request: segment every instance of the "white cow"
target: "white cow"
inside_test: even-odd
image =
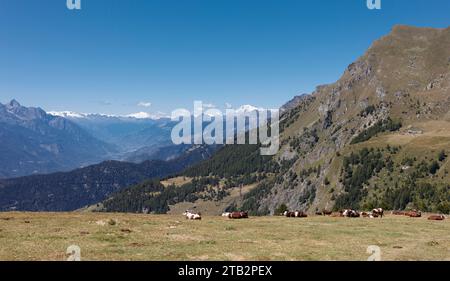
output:
[[[185,219],[192,220],[201,220],[201,214],[197,213],[193,213],[187,210],[182,214],[187,218]]]

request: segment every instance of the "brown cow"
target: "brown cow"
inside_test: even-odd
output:
[[[332,215],[332,211],[324,210],[323,211],[317,212],[314,214],[321,216],[328,216]]]
[[[432,215],[428,217],[428,220],[436,220],[441,221],[445,219],[445,216],[443,215]]]
[[[241,211],[239,212],[234,212],[230,213],[229,218],[232,219],[247,219],[248,217],[248,213],[246,212]]]
[[[341,213],[343,212],[334,212],[329,216],[334,217],[343,217],[345,216]]]
[[[421,212],[416,210],[411,211],[405,212],[405,215],[413,218],[418,218],[422,216]]]
[[[296,211],[295,213],[295,217],[301,218],[305,218],[308,217],[306,213],[302,211]]]
[[[362,211],[361,216],[365,218],[370,217],[371,214],[367,212],[363,212]]]

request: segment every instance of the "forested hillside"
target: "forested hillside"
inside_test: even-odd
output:
[[[178,172],[185,167],[174,162],[154,161],[148,161],[141,164],[136,164],[113,161],[108,161],[99,164],[76,170],[69,172],[63,172],[47,175],[31,176],[0,181],[0,210],[5,211],[17,210],[26,211],[72,211],[101,201],[120,189],[143,181],[150,178],[167,176],[168,174]]]
[[[272,157],[262,156],[259,154],[260,149],[260,145],[232,145],[221,148],[212,158],[203,161],[187,169],[178,175],[182,177],[192,178],[193,180],[180,186],[172,185],[166,188],[162,188],[159,181],[150,181],[130,187],[120,192],[115,194],[109,199],[104,202],[102,211],[115,212],[140,212],[165,213],[170,210],[168,206],[183,202],[194,202],[198,200],[215,201],[219,201],[230,194],[230,190],[241,185],[248,185],[263,180],[269,173],[278,173],[280,166],[276,162],[272,161]]]

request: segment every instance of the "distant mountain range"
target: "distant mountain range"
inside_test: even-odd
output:
[[[57,171],[62,171],[99,162],[118,152],[117,147],[97,139],[73,122],[64,118],[50,115],[43,110],[39,108],[21,106],[15,99],[6,104],[0,104],[0,178],[15,177],[31,174],[47,173]]]
[[[22,106],[15,99],[6,104],[0,104],[0,140],[2,144],[0,148],[0,178],[10,178],[36,174],[44,174],[75,169],[108,160],[129,161],[137,163],[149,160],[169,160],[179,157],[195,146],[189,145],[176,146],[171,143],[171,130],[176,123],[163,116],[152,116],[148,114],[140,114],[139,118],[135,116],[119,116],[95,114],[86,114],[67,111],[59,112],[46,112],[39,108]],[[259,109],[248,104],[237,109],[238,114],[243,114]]]
[[[79,126],[96,138],[102,141],[113,145],[117,147],[118,153],[110,156],[110,159],[129,161],[137,163],[148,160],[170,160],[178,157],[188,150],[196,146],[191,145],[173,145],[171,139],[171,130],[177,123],[162,115],[153,115],[143,112],[126,116],[122,116],[95,114],[89,114],[66,111],[58,112],[50,111],[49,114],[66,118]],[[243,105],[236,109],[236,115],[244,115],[262,109],[251,105]]]
[[[78,125],[96,138],[105,142],[115,145],[120,153],[114,158],[121,159],[121,154],[135,151],[146,146],[154,146],[156,147],[167,146],[171,139],[170,136],[172,128],[176,123],[167,118],[160,118],[156,119],[150,118],[137,118],[133,117],[93,114],[85,114],[65,111],[67,112],[49,112],[49,114],[63,117]]]

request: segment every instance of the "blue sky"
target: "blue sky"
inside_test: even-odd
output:
[[[450,0],[382,0],[382,10],[367,10],[366,0],[119,0],[82,0],[82,11],[71,11],[66,8],[66,0],[0,0],[0,102],[15,98],[25,105],[39,106],[47,110],[66,110],[112,114],[126,114],[142,111],[154,112],[159,111],[168,112],[178,107],[192,108],[195,99],[223,107],[226,102],[236,106],[247,104],[265,107],[277,107],[297,94],[312,92],[317,85],[333,82],[339,78],[346,66],[363,54],[373,41],[390,32],[393,25],[400,24],[443,28],[450,26]],[[138,102],[151,103],[151,107],[138,106]]]

